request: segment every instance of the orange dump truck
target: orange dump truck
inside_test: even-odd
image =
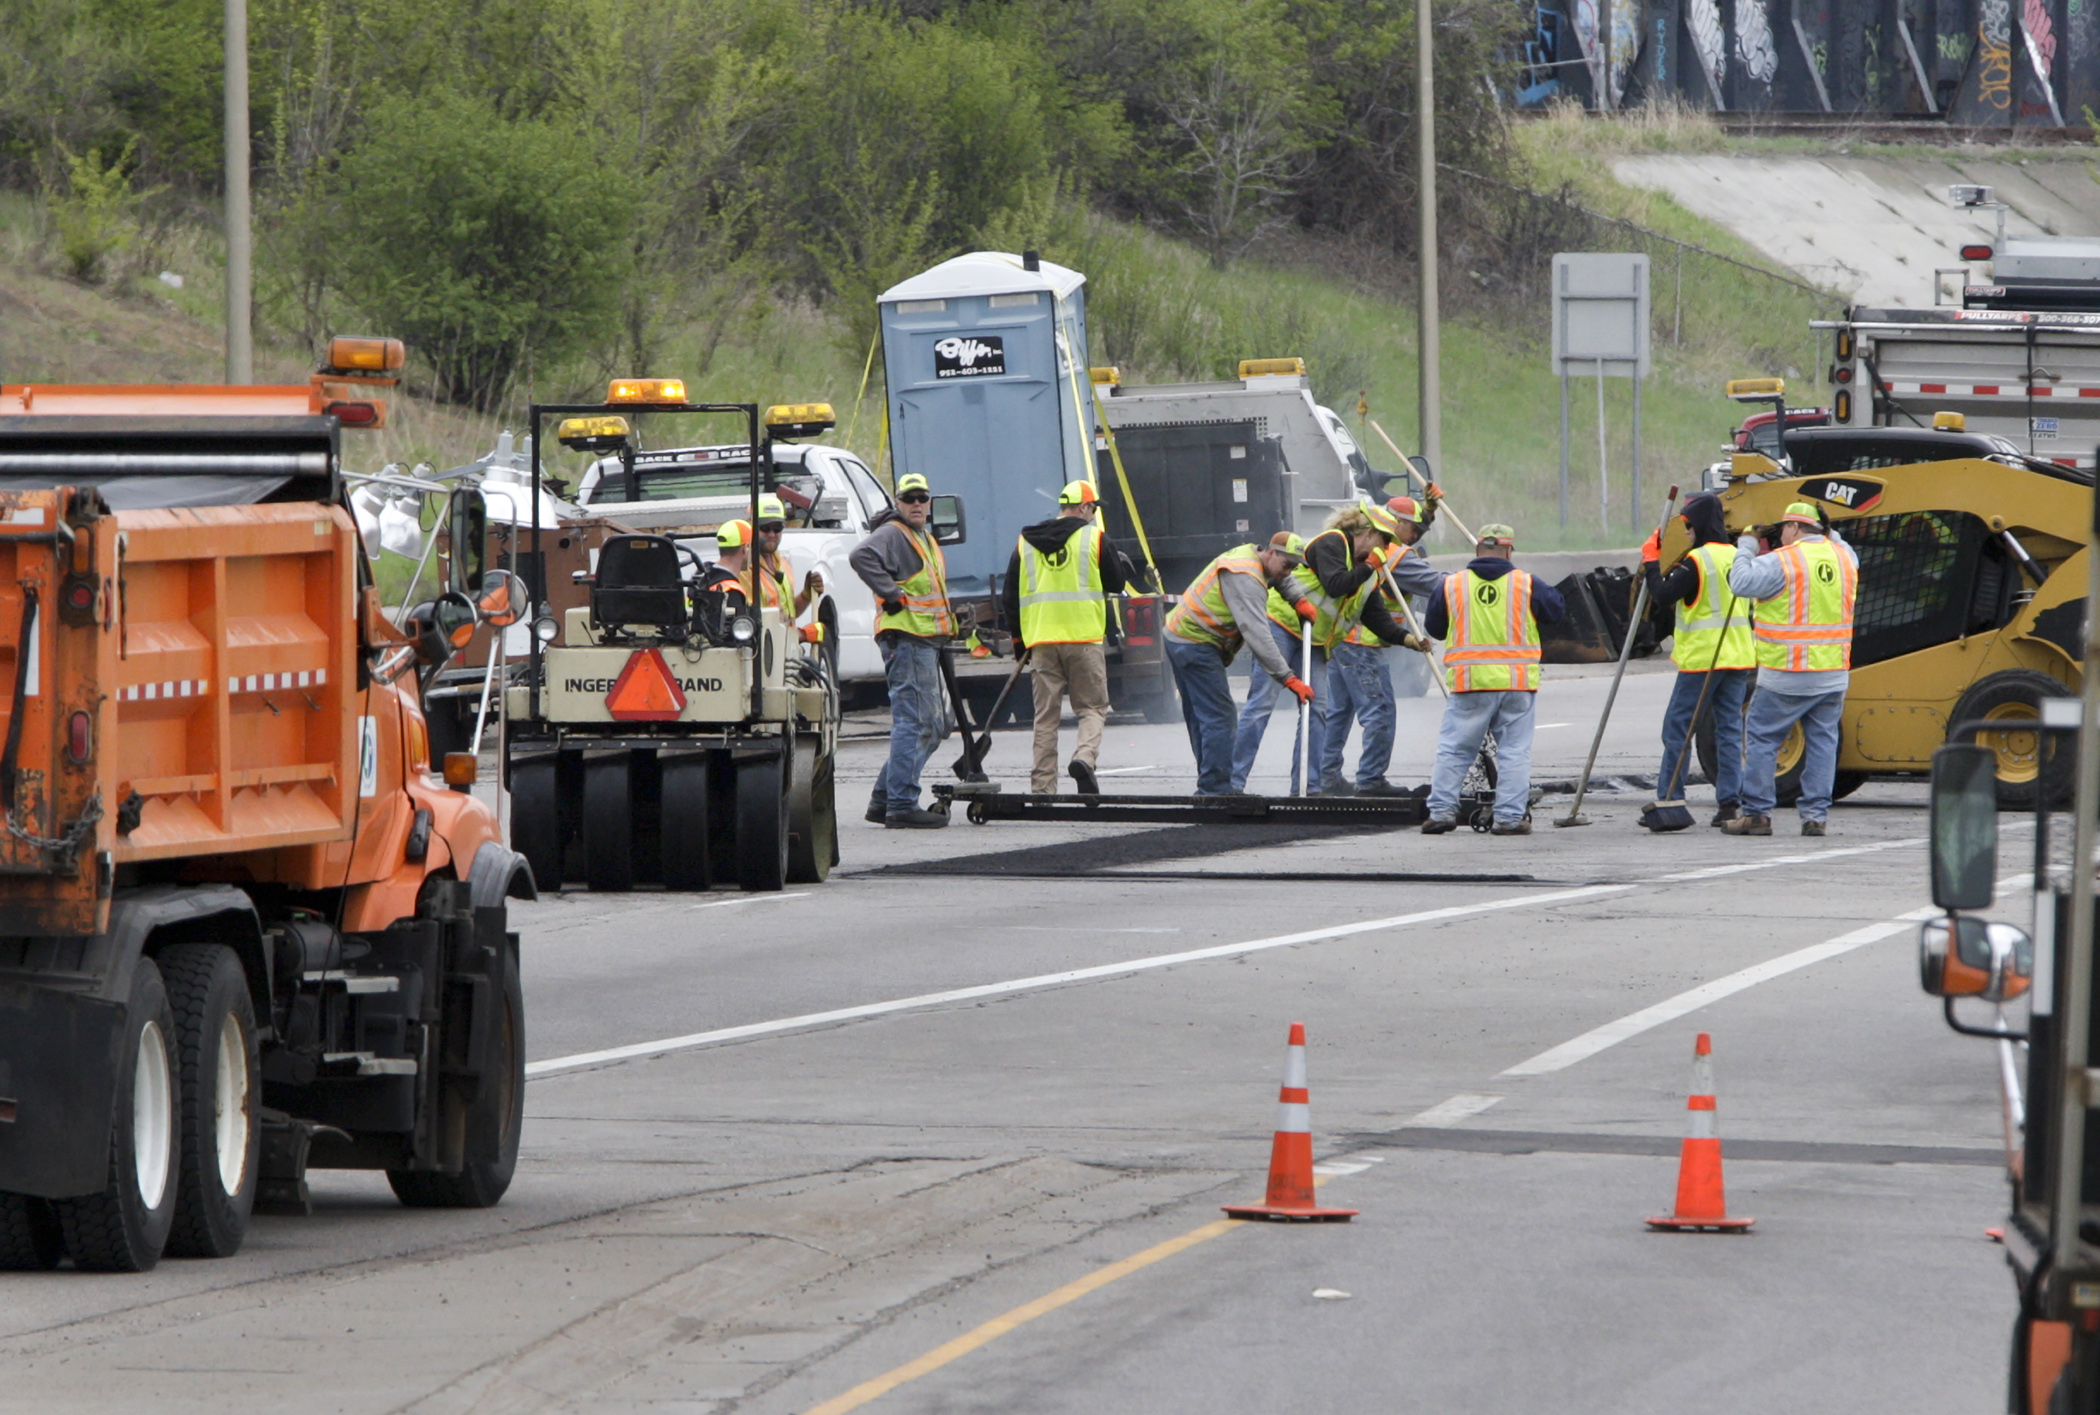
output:
[[[0,1268],[147,1269],[165,1252],[222,1257],[238,1249],[255,1205],[302,1210],[307,1166],[380,1168],[410,1206],[482,1206],[499,1200],[515,1167],[522,1110],[524,1035],[516,935],[506,931],[506,899],[533,894],[530,868],[501,842],[495,813],[433,771],[418,690],[478,623],[515,617],[515,580],[499,571],[453,588],[398,630],[383,615],[339,481],[341,426],[377,421],[356,380],[361,350],[382,346],[370,383],[399,363],[398,343],[338,340],[312,386],[213,389],[0,388]],[[445,763],[456,786],[471,783],[471,757]]]

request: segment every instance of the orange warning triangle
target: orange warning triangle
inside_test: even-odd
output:
[[[686,697],[659,649],[635,650],[605,700],[611,714],[616,720],[637,721],[676,721],[686,705]]]

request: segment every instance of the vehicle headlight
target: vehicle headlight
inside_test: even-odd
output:
[[[536,618],[532,626],[532,633],[540,643],[552,645],[560,636],[560,623],[550,614]]]
[[[755,640],[757,633],[757,622],[748,615],[740,615],[731,620],[730,631],[732,639],[740,645],[750,644]]]

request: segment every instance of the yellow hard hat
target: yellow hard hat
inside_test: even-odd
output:
[[[1794,522],[1821,528],[1822,518],[1817,509],[1806,502],[1795,502],[1789,504],[1781,518],[1782,522]]]
[[[1078,479],[1066,484],[1059,493],[1058,502],[1059,506],[1088,505],[1097,504],[1099,500],[1097,489],[1092,480]]]
[[[753,533],[750,523],[742,519],[734,519],[719,527],[716,533],[717,546],[723,550],[740,548],[749,544]]]
[[[785,504],[777,494],[765,493],[759,497],[758,514],[759,524],[762,529],[770,522],[784,522],[786,515]]]
[[[930,486],[924,474],[908,473],[898,478],[895,485],[896,494],[901,498],[905,493],[912,491],[924,492],[930,496]]]

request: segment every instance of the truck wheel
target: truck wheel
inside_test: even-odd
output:
[[[660,796],[662,873],[666,889],[704,891],[712,886],[709,852],[709,768],[706,754],[664,762]]]
[[[1178,695],[1172,677],[1168,676],[1163,681],[1159,691],[1142,699],[1141,710],[1144,720],[1150,724],[1168,724],[1183,721]]]
[[[830,759],[818,764],[816,743],[812,742],[797,745],[789,814],[790,842],[785,881],[792,883],[823,883],[837,858],[837,825],[833,763]]]
[[[489,1067],[466,1114],[466,1140],[469,1154],[494,1155],[493,1159],[469,1160],[458,1174],[397,1170],[387,1170],[388,1182],[403,1206],[414,1208],[487,1208],[499,1203],[515,1175],[522,1127],[525,1086],[525,1041],[524,1008],[517,953],[506,946],[502,951],[504,975],[498,988],[497,1031],[491,1042]]]
[[[173,1047],[175,1023],[159,969],[151,959],[141,958],[135,966],[125,1010],[126,1026],[120,1050],[111,1129],[108,1186],[99,1194],[51,1202],[68,1252],[81,1270],[143,1272],[155,1266],[166,1244],[177,1206],[176,1162],[179,1115]]]
[[[2056,679],[2038,671],[2017,669],[1991,674],[1970,687],[1956,705],[1949,722],[1949,741],[1972,740],[1992,750],[1996,758],[1997,799],[2000,810],[2029,810],[2045,790],[2052,804],[2063,804],[2074,787],[2071,751],[2048,754],[2040,727],[2040,704],[2044,698],[2069,696],[2068,690]],[[1978,720],[2005,724],[2003,729],[1955,735],[1962,724]]]
[[[514,763],[510,772],[510,789],[512,793],[511,846],[524,856],[532,869],[536,886],[549,892],[561,889],[565,846],[557,797],[557,761],[552,755]]]
[[[777,758],[741,763],[736,768],[736,822],[735,847],[738,883],[745,891],[778,891],[786,880],[789,839],[787,801],[781,759]]]
[[[585,763],[581,829],[586,883],[595,892],[624,892],[632,889],[635,878],[635,858],[632,823],[629,758],[625,755]]]
[[[176,1215],[165,1251],[178,1256],[228,1257],[239,1251],[252,1210],[257,1182],[260,1131],[257,1098],[259,1064],[255,1018],[245,973],[231,948],[213,944],[187,944],[165,948],[157,957],[174,1015],[181,1109],[181,1133]]]
[[[63,1253],[63,1241],[56,1215],[47,1201],[37,1197],[0,1192],[0,1271],[34,1271],[51,1269],[57,1265]]]

